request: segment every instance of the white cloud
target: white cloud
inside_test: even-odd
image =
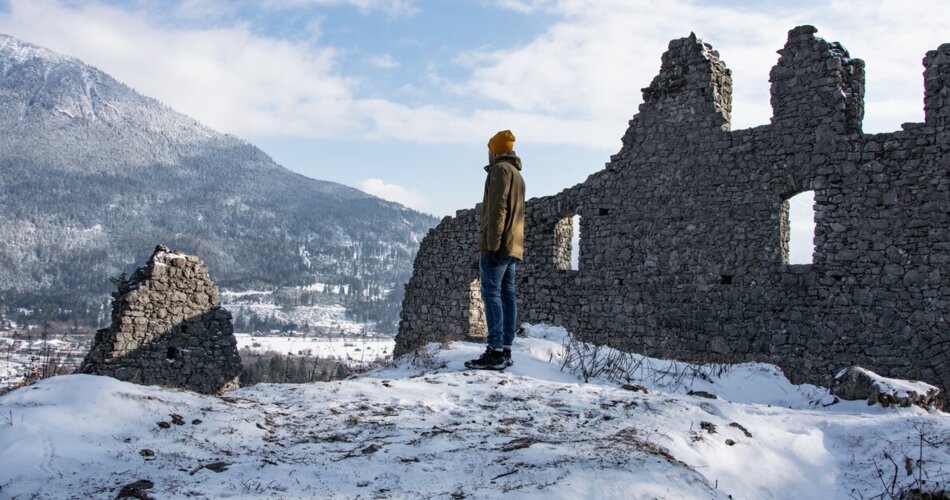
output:
[[[517,12],[543,12],[557,20],[537,36],[517,46],[494,47],[456,55],[455,62],[469,68],[468,73],[450,80],[433,62],[423,72],[428,87],[412,93],[406,83],[387,96],[371,98],[360,94],[359,75],[348,74],[340,59],[341,49],[319,43],[320,18],[310,20],[308,41],[291,41],[261,36],[246,22],[235,21],[233,7],[219,0],[183,0],[163,18],[153,10],[135,11],[109,4],[55,0],[9,0],[9,12],[0,13],[0,31],[77,57],[104,70],[138,90],[221,131],[242,135],[276,135],[358,140],[395,139],[428,143],[481,143],[487,132],[507,128],[515,130],[521,141],[539,144],[579,145],[617,151],[627,123],[641,101],[640,88],[647,86],[660,67],[660,58],[669,40],[694,32],[718,49],[734,74],[733,129],[767,123],[770,116],[768,73],[789,29],[799,24],[816,24],[823,38],[842,41],[856,57],[867,57],[867,109],[865,131],[895,130],[901,121],[922,121],[922,55],[945,41],[945,19],[950,17],[950,5],[942,0],[907,2],[840,0],[816,7],[770,8],[762,11],[678,0],[659,3],[642,0],[498,0],[494,3]],[[366,12],[414,14],[419,10],[407,0],[272,0],[268,7],[286,9],[310,5],[349,5]],[[406,105],[400,101],[441,90],[456,97],[453,106]],[[213,23],[168,22],[189,15],[215,19]],[[373,62],[382,68],[399,63],[385,53]]]
[[[787,31],[798,24],[815,24],[822,38],[844,42],[854,57],[867,57],[868,102],[865,129],[874,131],[895,130],[901,121],[922,121],[922,69],[920,61],[925,52],[946,41],[945,21],[950,15],[950,4],[942,0],[922,0],[917,2],[838,0],[822,5],[785,7],[770,5],[767,10],[757,11],[737,6],[728,7],[678,0],[655,2],[644,0],[574,0],[546,1],[500,0],[498,4],[519,13],[540,9],[561,19],[538,37],[519,47],[506,47],[474,52],[462,59],[472,60],[473,78],[460,87],[463,92],[474,92],[526,113],[570,116],[576,119],[611,123],[617,137],[641,100],[639,89],[648,85],[660,66],[660,56],[670,39],[686,36],[692,31],[717,49],[733,72],[734,92],[733,129],[767,123],[770,116],[768,72],[779,56],[774,52],[783,46]]]
[[[203,19],[205,20],[217,18],[235,13],[235,5],[222,0],[180,0],[171,10],[170,14],[177,19],[186,20]],[[160,13],[163,11],[156,9],[155,13]]]
[[[381,55],[374,56],[369,59],[370,64],[378,68],[383,69],[392,69],[396,68],[400,65],[398,61],[394,59],[391,55],[387,54],[379,54]]]
[[[496,0],[495,3],[499,6],[503,8],[526,14],[534,13],[542,8],[551,4],[553,0]]]
[[[324,19],[320,17],[314,17],[307,22],[305,26],[305,32],[312,44],[316,44],[320,39],[323,34],[323,27]]]
[[[413,16],[418,10],[412,0],[266,0],[262,3],[267,7],[275,9],[289,9],[310,6],[330,6],[347,5],[352,6],[365,13],[375,11],[380,11],[392,16]]]
[[[29,1],[11,0],[9,14],[0,15],[0,31],[77,57],[106,71],[143,94],[158,98],[175,109],[195,117],[216,129],[240,134],[275,133],[326,136],[353,132],[362,128],[350,112],[353,101],[349,80],[335,69],[336,50],[329,47],[315,47],[257,36],[244,25],[211,29],[170,29],[157,26],[143,15],[99,4],[90,4],[74,9],[52,0]]]
[[[357,187],[361,190],[367,193],[389,201],[399,203],[407,207],[420,211],[428,209],[429,203],[423,195],[414,189],[410,189],[396,184],[388,184],[382,180],[377,178],[369,178],[360,182]]]

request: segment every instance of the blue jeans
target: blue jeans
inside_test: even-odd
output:
[[[480,270],[481,294],[484,305],[488,334],[487,342],[490,347],[500,350],[513,344],[517,322],[517,308],[515,292],[515,276],[518,259],[510,256],[501,256],[497,264],[492,264],[490,255],[481,255],[480,260]]]

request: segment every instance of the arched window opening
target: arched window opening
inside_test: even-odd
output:
[[[572,270],[577,271],[579,268],[580,230],[580,215],[569,214],[562,217],[557,223],[554,230],[555,244],[554,258],[555,268],[563,271]]]
[[[814,202],[814,191],[806,191],[787,198],[782,202],[781,227],[782,253],[783,263],[788,265],[805,264],[812,264],[814,260],[815,215]]]

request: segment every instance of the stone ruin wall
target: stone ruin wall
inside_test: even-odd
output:
[[[120,380],[149,385],[163,385],[183,388],[206,394],[222,393],[239,387],[239,377],[242,370],[230,312],[220,307],[218,289],[210,279],[207,268],[197,257],[171,252],[165,246],[158,246],[146,265],[136,270],[127,280],[117,281],[118,289],[113,294],[112,324],[107,328],[97,331],[94,343],[77,372],[111,376]]]
[[[924,57],[925,122],[904,124],[899,132],[863,135],[864,62],[852,58],[841,45],[816,38],[813,26],[793,28],[770,76],[773,117],[769,125],[730,132],[731,76],[715,50],[694,36],[670,42],[658,75],[643,92],[644,100],[623,138],[623,147],[599,173],[557,195],[529,200],[527,207],[525,259],[518,274],[520,322],[557,324],[586,340],[644,354],[700,362],[764,361],[780,365],[793,381],[827,384],[838,369],[856,364],[888,376],[921,379],[950,390],[950,43]],[[395,354],[406,354],[424,342],[486,335],[477,286],[477,210],[462,210],[433,229],[421,244],[404,303]],[[815,195],[815,248],[812,265],[787,265],[788,197],[812,189]],[[580,215],[579,270],[570,270],[570,216]],[[545,174],[525,158],[525,178]]]

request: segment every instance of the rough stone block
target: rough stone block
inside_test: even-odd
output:
[[[237,388],[242,366],[236,347],[230,313],[202,300],[206,295],[195,291],[200,287],[211,287],[217,296],[217,291],[207,274],[206,267],[195,257],[170,252],[165,246],[158,246],[146,265],[135,271],[126,283],[120,284],[113,296],[113,325],[97,332],[95,342],[77,372],[114,376],[121,380],[150,385],[157,384],[184,388],[204,393],[218,393]],[[182,308],[182,302],[207,305],[200,307]],[[165,272],[169,265],[188,272]],[[199,295],[198,300],[181,290],[191,290],[193,295]],[[203,377],[191,377],[192,372],[203,372]],[[167,288],[178,290],[171,293],[165,292]]]

